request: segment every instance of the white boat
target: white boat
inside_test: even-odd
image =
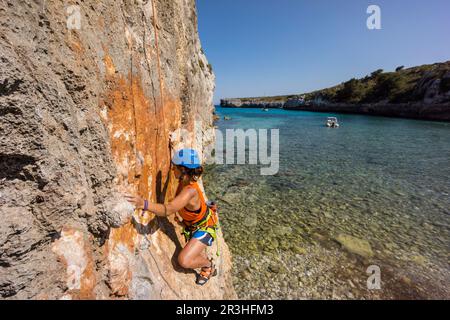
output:
[[[335,117],[328,117],[327,119],[326,126],[330,128],[339,128],[339,124],[337,118]]]

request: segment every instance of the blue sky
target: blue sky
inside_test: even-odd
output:
[[[444,0],[308,0],[196,0],[199,17],[199,29],[202,45],[217,77],[215,103],[225,97],[242,97],[300,93],[331,86],[354,77],[362,77],[379,68],[391,70],[401,65],[412,66],[450,60],[450,0]],[[370,14],[365,13],[370,4],[377,4],[381,9],[382,30],[368,30],[365,23]]]

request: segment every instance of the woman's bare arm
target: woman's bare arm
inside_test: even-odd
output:
[[[148,210],[158,216],[165,217],[169,216],[174,214],[186,206],[196,194],[196,190],[190,188],[186,188],[179,193],[169,204],[148,203]],[[139,209],[144,209],[144,199],[137,197],[129,195],[125,195],[125,197],[129,202],[133,204]]]

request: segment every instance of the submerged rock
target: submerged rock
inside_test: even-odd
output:
[[[288,235],[292,233],[292,228],[288,226],[277,226],[273,228],[273,233],[278,236],[283,236]]]
[[[325,218],[329,219],[333,219],[334,217],[330,212],[326,211],[324,211],[323,214]]]
[[[370,245],[368,241],[344,234],[339,234],[335,239],[338,243],[342,245],[346,250],[350,252],[361,256],[367,258],[373,257],[375,255],[374,254]]]
[[[305,248],[300,247],[296,246],[293,246],[292,245],[291,250],[294,254],[303,255],[307,253],[305,252],[307,252]]]
[[[411,257],[411,261],[412,261],[420,265],[424,266],[426,264],[427,260],[424,256],[418,254],[416,255],[415,255]]]
[[[270,264],[268,268],[270,272],[275,273],[280,273],[281,269],[281,268],[278,264],[272,263],[274,264]]]

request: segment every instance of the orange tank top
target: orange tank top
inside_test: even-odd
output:
[[[205,219],[208,214],[210,209],[207,205],[201,189],[197,182],[193,182],[184,188],[191,188],[196,190],[199,196],[201,205],[199,211],[195,212],[190,211],[183,207],[179,212],[179,213],[184,222],[187,226],[191,226]],[[214,212],[205,226],[214,226],[216,223],[216,216]],[[181,191],[183,187],[181,183],[178,188],[177,194]]]

